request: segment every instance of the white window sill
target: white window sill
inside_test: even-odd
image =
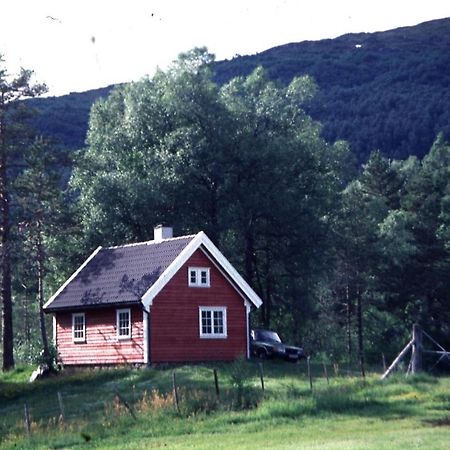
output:
[[[217,334],[215,335],[200,335],[200,338],[203,339],[227,339],[227,335],[221,335]]]

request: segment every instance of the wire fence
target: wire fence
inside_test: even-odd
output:
[[[238,367],[234,370],[224,370],[222,374],[217,368],[209,369],[210,377],[206,380],[196,381],[177,369],[164,370],[159,372],[166,377],[164,382],[137,377],[137,382],[125,384],[114,379],[101,382],[91,386],[86,382],[80,383],[75,382],[56,386],[49,391],[48,383],[40,395],[38,388],[27,396],[19,396],[17,401],[10,401],[0,406],[1,417],[0,424],[0,444],[2,436],[13,433],[32,435],[35,429],[50,429],[70,424],[93,421],[116,414],[128,414],[135,419],[143,407],[172,409],[177,415],[194,407],[200,410],[227,404],[231,409],[237,402],[248,404],[260,401],[266,390],[270,390],[273,379],[286,375],[272,364],[266,367],[266,363],[260,362],[251,365],[251,374]],[[305,363],[297,364],[295,368],[290,368],[289,373],[297,379],[304,392],[313,391],[317,385],[326,386],[333,378],[349,376],[361,376],[357,369],[343,365],[321,362],[313,362],[308,357]],[[243,394],[251,394],[252,398],[243,399]],[[141,369],[144,375],[146,369]]]

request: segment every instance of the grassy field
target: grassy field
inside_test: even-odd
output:
[[[448,449],[450,442],[450,378],[421,375],[407,378],[400,375],[382,383],[378,374],[369,375],[365,382],[354,376],[331,376],[328,385],[320,366],[315,367],[314,386],[311,392],[304,363],[264,362],[265,392],[261,391],[258,364],[241,361],[231,365],[203,365],[141,370],[121,369],[67,373],[51,379],[30,384],[26,382],[30,368],[18,368],[14,372],[0,375],[0,448],[95,448],[114,449],[157,448],[180,449],[306,449],[403,449],[407,448]],[[179,412],[175,410],[172,392],[172,374],[175,369],[179,396]],[[31,436],[27,436],[23,418],[25,402],[30,410]],[[212,368],[218,369],[220,396],[216,396]],[[65,420],[61,419],[57,392],[63,399]],[[134,418],[124,402],[131,408]]]

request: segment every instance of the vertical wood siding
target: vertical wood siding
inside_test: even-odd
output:
[[[138,306],[130,307],[131,311],[132,339],[118,340],[116,332],[116,310],[124,307],[79,311],[85,313],[86,335],[86,341],[81,343],[74,343],[72,336],[72,313],[56,313],[57,335],[57,346],[59,355],[64,365],[111,364],[144,363],[143,346],[143,317],[142,308]]]
[[[201,250],[197,250],[188,261],[154,299],[150,312],[151,362],[187,362],[191,361],[232,360],[241,355],[245,356],[247,343],[246,328],[246,313],[243,299],[228,281]],[[227,306],[227,339],[201,339],[199,335],[199,306]],[[188,269],[190,267],[210,267],[210,288],[188,286]]]

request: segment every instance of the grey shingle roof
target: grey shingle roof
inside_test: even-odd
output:
[[[139,303],[142,296],[156,281],[164,271],[176,258],[195,236],[185,236],[178,238],[170,239],[157,243],[153,241],[130,245],[100,249],[96,255],[83,268],[46,307],[46,311],[83,308],[97,306],[105,306],[115,304],[126,304]]]

